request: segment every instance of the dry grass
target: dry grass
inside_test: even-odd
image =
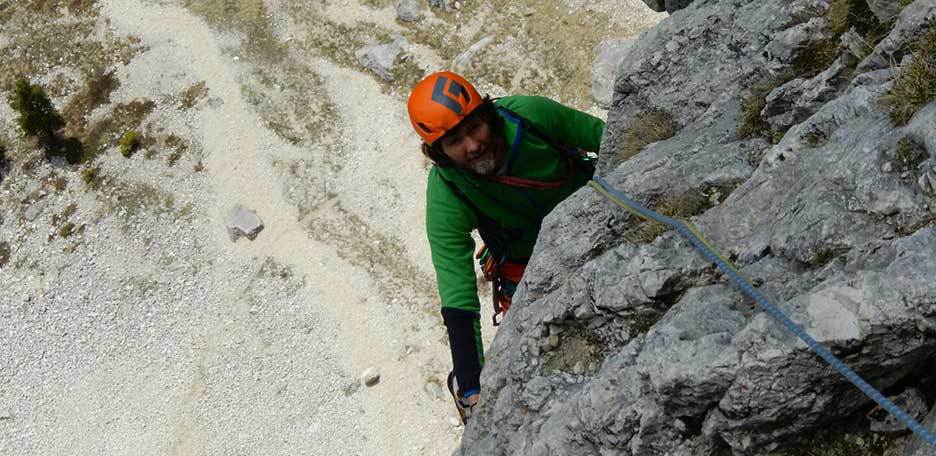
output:
[[[127,103],[122,103],[115,106],[109,115],[93,123],[83,136],[83,142],[86,148],[86,155],[85,160],[91,160],[105,148],[116,144],[125,132],[133,130],[141,130],[141,124],[146,117],[155,107],[155,103],[145,98],[141,98]]]
[[[781,79],[770,79],[758,82],[751,86],[741,100],[741,119],[736,133],[739,138],[746,138],[756,135],[767,137],[771,137],[772,133],[770,127],[761,116],[761,112],[766,105],[766,97],[772,90],[786,82],[786,78]]]
[[[669,217],[685,219],[700,214],[712,206],[712,202],[703,193],[693,191],[687,193],[667,196],[653,208],[656,212]],[[624,239],[628,242],[636,244],[645,244],[653,242],[656,238],[672,228],[660,222],[641,220],[637,226],[627,231],[624,235]]]
[[[890,24],[881,24],[868,6],[866,0],[832,0],[825,16],[828,21],[829,37],[811,42],[806,47],[799,55],[794,64],[794,71],[799,76],[810,76],[824,70],[830,66],[837,56],[839,49],[841,36],[850,28],[854,28],[864,39],[868,53],[884,37],[890,28]]]
[[[890,91],[881,98],[882,104],[889,109],[891,119],[897,125],[906,125],[919,109],[936,98],[936,27],[933,27],[927,35],[911,45],[912,60],[906,67],[901,69]]]
[[[652,143],[672,137],[677,132],[677,127],[671,115],[661,110],[652,110],[637,114],[627,129],[623,132],[622,144],[617,156],[618,160],[625,161],[638,154],[643,148]]]
[[[260,61],[269,63],[281,61],[286,55],[286,47],[276,39],[272,31],[272,25],[269,19],[269,15],[263,0],[185,0],[185,6],[191,11],[203,17],[209,24],[222,29],[233,29],[241,32],[246,36],[245,49],[252,57]]]
[[[208,89],[206,85],[206,81],[200,81],[185,90],[179,95],[180,99],[180,109],[188,109],[194,106],[208,95]]]
[[[87,117],[94,109],[110,101],[110,94],[119,87],[119,82],[115,76],[115,71],[106,72],[99,67],[86,81],[84,89],[72,98],[63,110],[63,115],[68,125],[68,129],[74,131],[81,130],[86,127]]]
[[[929,158],[929,155],[925,149],[907,136],[898,141],[897,148],[895,155],[896,167],[899,172],[915,170],[920,164]]]

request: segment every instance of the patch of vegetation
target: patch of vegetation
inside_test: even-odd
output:
[[[806,266],[809,269],[818,269],[823,267],[830,263],[837,258],[847,254],[850,250],[846,247],[827,246],[823,246],[818,248],[807,263]]]
[[[675,218],[688,218],[702,213],[714,205],[712,201],[702,193],[691,190],[683,194],[667,196],[657,204],[650,204],[651,208],[662,215]],[[623,236],[626,242],[637,244],[647,244],[652,242],[658,237],[672,228],[667,225],[654,221],[641,220],[635,226],[625,232]]]
[[[88,114],[98,107],[109,102],[111,93],[119,87],[119,82],[115,76],[115,71],[106,72],[98,67],[86,81],[82,91],[73,97],[63,111],[64,117],[70,129],[75,130],[83,130],[86,126]]]
[[[50,180],[51,185],[55,190],[60,192],[64,190],[67,186],[67,179],[63,176],[56,176]]]
[[[170,153],[167,159],[167,164],[171,167],[179,160],[184,152],[188,150],[188,144],[183,140],[174,134],[170,134],[164,138],[163,142],[164,146],[170,149]]]
[[[85,167],[81,172],[81,177],[84,184],[86,188],[90,188],[92,189],[97,188],[97,184],[100,172],[99,168],[95,167]]]
[[[58,225],[68,220],[77,210],[77,206],[75,203],[71,203],[63,209],[62,213],[58,214],[54,214],[51,219],[51,223],[54,225]]]
[[[626,161],[639,153],[643,148],[652,143],[672,137],[678,129],[670,113],[655,109],[637,114],[632,121],[629,127],[623,132],[622,145],[616,157],[621,161]]]
[[[19,79],[15,84],[10,103],[13,110],[18,114],[17,123],[27,137],[37,140],[49,158],[57,156],[63,157],[70,163],[76,163],[80,160],[82,151],[81,143],[77,139],[63,137],[59,131],[65,126],[65,121],[52,104],[43,87],[37,84],[33,85],[25,79]]]
[[[75,229],[75,224],[71,222],[67,222],[58,229],[58,235],[62,238],[66,238],[70,236],[74,233]]]
[[[602,347],[607,346],[596,335],[580,324],[564,325],[563,331],[559,338],[559,344],[550,352],[549,357],[544,364],[543,369],[545,373],[568,372],[578,372],[582,374],[590,375],[594,373],[605,359],[606,353]]]
[[[4,58],[0,60],[0,89],[10,90],[18,78],[26,77],[41,78],[49,72],[67,68],[87,78],[103,66],[111,65],[117,61],[126,64],[142,49],[139,38],[121,38],[105,29],[103,35],[98,28],[98,11],[94,0],[39,0],[27,2],[0,2],[1,5],[24,3],[26,7],[14,7],[6,12],[0,7],[0,17],[7,16],[3,26],[7,41],[3,50]]]
[[[829,431],[821,430],[806,438],[800,439],[804,444],[776,452],[776,456],[843,456],[866,455],[881,455],[886,454],[887,450],[892,449],[897,438],[893,436],[889,436],[870,432],[858,432],[836,433]]]
[[[828,26],[829,37],[810,42],[794,62],[794,72],[801,77],[808,77],[824,70],[830,66],[837,56],[842,35],[851,28],[864,38],[867,53],[884,37],[890,28],[888,24],[881,24],[869,7],[866,0],[832,0],[826,14]]]
[[[3,169],[7,167],[8,163],[7,151],[7,147],[5,143],[1,142],[0,143],[0,169]]]
[[[34,137],[45,143],[51,142],[59,129],[64,127],[65,123],[61,116],[55,109],[45,91],[39,84],[34,85],[23,79],[16,81],[13,97],[10,103],[12,108],[18,114],[17,123],[27,136]]]
[[[148,99],[143,98],[116,105],[107,116],[94,122],[84,134],[83,139],[87,152],[84,158],[86,162],[103,152],[105,148],[119,142],[125,132],[141,130],[141,125],[146,116],[150,114],[155,108],[155,103]]]
[[[123,135],[119,143],[120,152],[125,158],[129,158],[141,145],[142,134],[136,130],[131,130]]]
[[[889,111],[892,121],[897,125],[906,125],[921,107],[936,99],[936,27],[931,27],[927,35],[913,43],[909,49],[913,59],[906,67],[902,68],[891,89],[881,97],[881,102]]]
[[[8,263],[11,256],[11,250],[7,241],[0,241],[0,268],[4,267]]]
[[[279,264],[272,257],[268,257],[259,270],[258,275],[273,278],[278,278],[282,280],[286,280],[293,276],[293,271],[288,266]]]
[[[202,99],[206,97],[208,93],[208,89],[206,85],[206,81],[200,81],[183,91],[180,95],[180,109],[188,109],[194,106]]]
[[[898,141],[897,148],[895,155],[896,167],[899,172],[911,171],[917,169],[920,164],[929,158],[929,155],[925,148],[919,145],[910,138],[905,136]]]
[[[827,143],[829,140],[828,134],[824,130],[815,129],[803,135],[803,140],[808,146],[813,147],[819,147]]]
[[[776,79],[772,78],[757,82],[751,86],[741,100],[741,119],[736,133],[738,137],[742,139],[757,135],[765,137],[770,139],[774,142],[773,132],[770,127],[760,114],[766,105],[766,97],[771,91],[785,83],[789,79],[785,78]]]
[[[281,61],[286,57],[287,51],[286,46],[278,41],[274,35],[268,12],[263,0],[184,0],[185,7],[204,18],[212,26],[225,30],[233,29],[245,34],[245,51],[252,57],[262,62],[272,63]]]

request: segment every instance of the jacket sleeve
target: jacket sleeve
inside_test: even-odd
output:
[[[470,232],[478,225],[476,217],[441,179],[434,167],[430,174],[427,192],[427,232],[442,305],[441,313],[448,333],[454,371],[461,394],[476,392],[480,387],[479,378],[484,362],[480,323],[480,306],[477,294],[477,285],[473,262],[474,242]]]
[[[480,312],[473,260],[475,244],[470,232],[477,226],[476,217],[446,185],[434,167],[429,177],[426,212],[427,233],[440,296],[443,308],[455,308],[475,312]]]
[[[525,97],[523,111],[532,111],[528,119],[536,124],[539,128],[553,136],[557,140],[569,145],[582,149],[598,153],[602,138],[605,123],[600,119],[587,113],[568,107],[548,98],[537,96]]]

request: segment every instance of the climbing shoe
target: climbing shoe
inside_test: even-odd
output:
[[[465,398],[463,398],[458,388],[457,381],[453,371],[448,374],[447,384],[449,391],[453,398],[461,420],[463,424],[467,424],[468,419],[472,416],[474,405],[470,404]]]

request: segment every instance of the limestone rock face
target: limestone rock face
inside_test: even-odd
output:
[[[824,15],[829,2],[808,0],[698,1],[641,35],[619,68],[597,173],[622,192],[653,207],[685,206],[692,223],[772,302],[873,385],[895,397],[917,388],[932,407],[936,336],[936,202],[928,191],[936,159],[936,102],[923,106],[906,126],[896,127],[878,99],[891,88],[896,71],[882,62],[901,62],[910,42],[923,34],[936,13],[935,0],[918,0],[899,13],[891,31],[866,57],[852,53],[853,37],[832,34]],[[835,423],[852,422],[849,432],[871,432],[872,402],[733,286],[674,231],[647,236],[646,224],[613,205],[588,186],[561,203],[544,222],[538,243],[509,313],[488,352],[482,379],[482,399],[464,435],[459,455],[652,455],[763,454],[812,441],[818,430],[836,435]],[[637,155],[625,160],[616,155],[635,141],[634,128],[649,111],[666,113],[678,128],[672,136],[645,144]],[[828,66],[807,74],[795,73],[810,43],[829,40],[836,51]],[[909,166],[895,172],[902,139],[926,150]],[[759,136],[738,134],[752,112],[770,133]],[[753,85],[780,80],[762,93],[759,108],[748,108]]]

